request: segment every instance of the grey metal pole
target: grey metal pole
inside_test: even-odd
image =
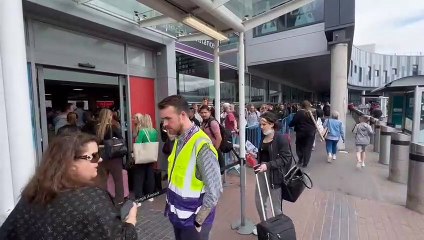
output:
[[[215,106],[214,104],[215,110],[215,116],[214,116],[219,122],[220,120],[220,109],[221,103],[220,99],[221,95],[220,90],[220,65],[219,46],[219,41],[217,40],[215,40],[214,55],[214,66],[215,94]]]
[[[245,156],[246,153],[245,148],[245,128],[246,124],[245,115],[245,53],[244,38],[244,34],[242,31],[239,36],[239,64],[238,68],[239,74],[239,126],[240,151],[239,154],[241,159],[240,164],[240,183],[241,217],[240,219],[241,220],[231,225],[233,229],[239,229],[236,231],[240,234],[245,235],[252,234],[254,226],[252,222],[246,219],[245,215],[246,203],[245,193],[246,183],[246,179]]]
[[[240,179],[241,183],[240,182],[241,198],[241,226],[243,227],[245,224],[245,180],[246,176],[245,161],[245,124],[246,126],[245,117],[245,110],[244,112],[245,104],[245,56],[244,37],[244,33],[242,32],[239,37],[239,69],[238,67],[239,75],[239,116],[240,114],[239,121],[239,125],[240,153],[241,160],[240,167],[241,175]]]

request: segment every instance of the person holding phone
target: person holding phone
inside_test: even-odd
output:
[[[291,157],[290,144],[287,137],[277,131],[278,127],[277,124],[278,118],[273,112],[266,112],[261,115],[260,124],[263,135],[262,141],[259,147],[258,158],[258,164],[254,168],[256,173],[259,174],[258,179],[261,189],[266,189],[266,181],[263,172],[267,172],[268,182],[273,203],[275,215],[282,214],[282,208],[281,185],[283,182],[283,174],[287,172],[291,166]],[[256,185],[255,194],[255,202],[258,213],[261,219],[261,222],[264,221],[258,189]],[[265,203],[267,203],[269,197],[267,192],[262,192],[262,197]],[[268,213],[270,208],[268,204],[265,204],[265,210],[267,218],[271,216]]]
[[[121,214],[114,205],[111,197],[107,191],[97,187],[98,183],[97,173],[99,164],[102,160],[98,151],[98,140],[95,136],[82,133],[74,133],[67,135],[57,136],[50,144],[44,154],[43,159],[32,178],[23,190],[21,198],[14,209],[0,228],[0,239],[19,239],[23,240],[42,239],[67,239],[80,240],[87,239],[91,240],[98,239],[126,239],[137,240],[137,233],[135,227],[137,215],[137,207],[133,204],[129,209],[125,219],[121,219]]]

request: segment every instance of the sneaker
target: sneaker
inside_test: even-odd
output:
[[[330,154],[328,154],[327,161],[329,163],[333,162],[332,161],[332,155]]]
[[[336,157],[335,153],[332,157],[333,162],[335,159],[336,161]]]
[[[154,200],[154,198],[151,198],[147,200],[150,202],[153,202]]]
[[[252,232],[256,237],[258,235],[256,226],[255,226]]]
[[[362,164],[363,163],[358,161],[356,166],[357,168],[361,168]]]
[[[365,167],[365,162],[363,161],[361,165],[363,167]]]

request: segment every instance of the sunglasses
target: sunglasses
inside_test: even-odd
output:
[[[90,155],[86,155],[75,157],[76,160],[86,160],[92,162],[90,163],[95,163],[99,162],[100,158],[100,154],[97,152]]]

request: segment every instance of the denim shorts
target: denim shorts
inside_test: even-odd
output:
[[[366,146],[368,145],[356,145],[356,152],[365,152],[366,150]]]

